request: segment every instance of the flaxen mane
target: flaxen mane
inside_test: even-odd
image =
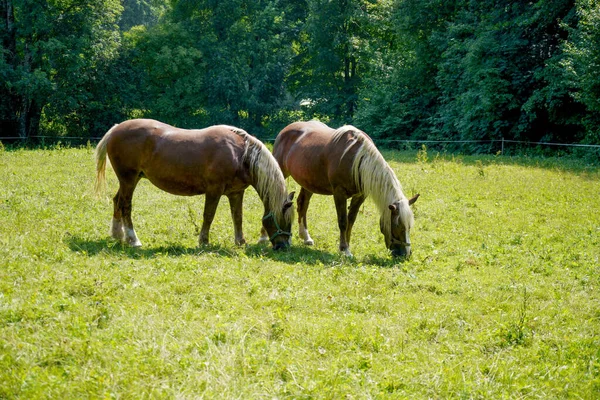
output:
[[[401,185],[394,173],[368,136],[363,132],[351,125],[346,125],[337,129],[334,133],[333,141],[337,141],[348,132],[352,133],[354,141],[347,148],[346,153],[354,143],[359,143],[359,148],[354,158],[352,166],[352,175],[356,185],[363,194],[372,198],[380,213],[384,235],[389,238],[391,234],[391,212],[388,206],[396,201],[400,201],[399,217],[408,229],[413,225],[414,217],[407,200],[402,191]]]
[[[271,210],[279,218],[284,216],[285,222],[291,222],[293,214],[293,207],[289,207],[283,215],[283,205],[288,200],[284,177],[277,162],[265,145],[253,136],[241,129],[230,126],[231,131],[242,137],[245,142],[244,161],[248,163],[250,176],[255,183],[255,187],[260,197],[266,204],[267,208]]]

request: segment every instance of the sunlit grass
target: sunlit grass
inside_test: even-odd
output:
[[[259,236],[261,204],[253,189],[246,191],[244,228],[249,247],[235,247],[227,200],[223,199],[211,231],[211,246],[198,248],[195,230],[201,222],[203,198],[174,197],[142,181],[134,196],[134,224],[144,247],[132,250],[108,238],[116,180],[110,168],[107,172],[109,191],[99,199],[92,194],[94,170],[92,148],[48,150],[0,150],[0,398],[80,398],[84,397],[247,398],[267,397],[322,398],[597,398],[600,394],[600,176],[597,169],[572,161],[493,157],[460,157],[384,152],[408,195],[422,194],[415,206],[416,222],[412,237],[414,256],[404,263],[391,258],[384,246],[374,206],[367,201],[359,215],[351,243],[353,260],[337,254],[338,231],[332,198],[314,195],[309,212],[309,228],[316,246],[304,247],[295,233],[292,250],[279,253],[255,244]]]

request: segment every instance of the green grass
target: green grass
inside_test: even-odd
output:
[[[385,251],[374,206],[368,201],[360,212],[352,237],[353,260],[337,255],[338,231],[332,198],[315,196],[309,210],[309,227],[316,246],[301,246],[294,223],[294,245],[290,251],[278,253],[255,244],[259,236],[261,205],[253,189],[246,191],[244,228],[249,247],[236,248],[226,199],[222,199],[211,233],[211,246],[197,248],[196,228],[201,222],[203,197],[186,198],[167,195],[143,180],[134,197],[134,224],[144,247],[132,250],[108,238],[116,180],[110,168],[107,172],[109,192],[99,199],[92,194],[94,171],[92,148],[70,149],[58,148],[50,150],[0,149],[0,398],[358,398],[599,398],[600,390],[600,172],[577,161],[495,157],[426,157],[426,153],[385,153],[408,195],[422,194],[415,206],[416,224],[412,237],[414,256],[401,264]]]

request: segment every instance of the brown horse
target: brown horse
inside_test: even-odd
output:
[[[241,245],[245,243],[242,227],[242,207],[244,191],[250,184],[255,188],[264,205],[263,228],[267,233],[274,249],[290,246],[293,192],[288,196],[284,178],[273,156],[259,140],[238,128],[222,125],[196,130],[180,129],[154,120],[144,119],[134,119],[116,125],[107,132],[96,148],[97,176],[96,189],[99,190],[105,180],[106,154],[119,180],[119,189],[114,198],[114,210],[111,233],[114,238],[124,241],[135,248],[141,246],[131,221],[132,197],[136,186],[141,178],[147,178],[157,187],[172,194],[188,196],[206,194],[202,228],[199,237],[200,245],[208,243],[210,229],[220,197],[224,195],[228,197],[234,226],[235,243]]]
[[[348,125],[335,130],[322,123],[315,121],[293,123],[282,130],[276,138],[273,152],[286,178],[290,175],[302,188],[297,200],[299,229],[299,233],[305,244],[310,245],[315,244],[308,233],[306,215],[310,199],[313,194],[333,195],[338,218],[340,237],[339,250],[345,254],[351,256],[349,245],[352,228],[360,207],[368,196],[372,197],[380,213],[380,229],[384,236],[386,245],[393,255],[408,257],[411,251],[409,233],[414,221],[413,213],[409,206],[417,200],[418,194],[409,201],[404,195],[399,182],[394,173],[368,136],[363,132],[352,126]],[[346,207],[348,198],[352,199],[348,211]]]

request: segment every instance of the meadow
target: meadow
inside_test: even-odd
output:
[[[359,213],[351,244],[354,259],[337,254],[338,231],[332,198],[315,195],[307,218],[315,247],[302,246],[295,223],[292,249],[278,253],[258,243],[262,206],[252,187],[246,191],[244,229],[249,246],[235,247],[228,203],[223,197],[211,231],[211,245],[198,248],[197,230],[201,224],[203,197],[177,197],[164,193],[142,180],[134,196],[133,219],[143,247],[134,250],[110,239],[108,233],[117,181],[111,169],[107,170],[108,190],[98,198],[93,192],[95,167],[92,147],[66,148],[59,145],[44,149],[0,149],[0,399],[141,398],[285,398],[304,399],[489,398],[497,399],[600,398],[600,172],[580,161],[497,156],[459,156],[387,151],[383,153],[400,180],[406,195],[422,194],[414,207],[413,256],[404,262],[392,258],[385,248],[374,205],[368,200]]]

